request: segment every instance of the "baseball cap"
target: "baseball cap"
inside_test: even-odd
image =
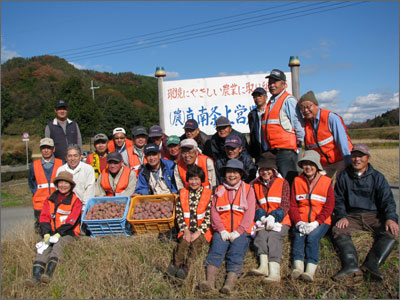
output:
[[[161,127],[157,125],[152,125],[154,126],[151,126],[149,130],[149,135],[147,136],[152,137],[161,137],[163,133]]]
[[[58,100],[55,106],[56,109],[59,108],[63,107],[67,109],[67,103],[63,100]]]
[[[219,128],[217,127],[231,126],[231,124],[229,120],[225,117],[224,116],[220,116],[216,121],[216,127]]]
[[[113,161],[120,162],[123,160],[122,155],[120,153],[116,152],[112,152],[108,154],[107,158],[107,162]]]
[[[148,136],[147,129],[146,131],[145,127],[141,126],[135,126],[132,130],[132,134],[134,137],[140,135],[144,135]]]
[[[357,151],[369,156],[370,156],[370,151],[367,145],[365,144],[356,144],[355,146],[354,144],[353,150],[350,152],[352,153]]]
[[[187,120],[184,126],[184,129],[193,129],[193,130],[198,128],[198,123],[197,121],[193,119],[188,119],[190,120]]]
[[[159,153],[160,151],[159,147],[155,144],[152,143],[145,145],[144,150],[145,155],[148,155],[150,153]]]
[[[40,147],[45,146],[47,146],[54,147],[54,143],[53,139],[47,137],[40,140]]]
[[[172,144],[176,145],[180,144],[180,139],[179,137],[175,135],[172,135],[168,137],[167,140],[167,146],[172,145]]]
[[[229,135],[225,140],[225,142],[224,146],[230,146],[234,148],[241,146],[242,142],[241,138],[237,136],[233,135]]]
[[[126,135],[126,132],[124,128],[118,127],[119,128],[115,128],[113,131],[113,135],[115,135],[117,133],[122,133]]]
[[[273,69],[269,75],[264,78],[273,78],[279,80],[286,81],[286,75],[281,70],[277,69]]]
[[[108,137],[104,134],[102,133],[98,133],[100,134],[95,135],[94,139],[94,143],[99,142],[97,141],[102,141],[106,142],[108,141]]]
[[[193,139],[185,139],[180,142],[181,149],[182,148],[194,148],[192,149],[197,150],[198,146],[197,142]]]
[[[261,94],[266,95],[267,93],[265,89],[261,87],[257,87],[252,93],[252,96],[257,93]]]

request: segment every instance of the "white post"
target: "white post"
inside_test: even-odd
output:
[[[29,169],[28,154],[28,141],[26,141],[26,161],[27,169]]]
[[[298,100],[300,97],[299,76],[299,72],[300,62],[298,58],[298,56],[290,56],[289,65],[290,69],[291,67],[292,86],[292,93]]]
[[[166,73],[163,67],[157,67],[156,70],[155,75],[158,79],[158,87],[159,107],[159,124],[163,131],[165,133],[166,123],[164,112],[164,108],[163,89],[163,79],[166,75]]]

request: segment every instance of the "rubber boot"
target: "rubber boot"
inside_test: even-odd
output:
[[[211,289],[215,289],[215,283],[217,276],[219,268],[213,265],[207,265],[206,281],[202,281],[199,285],[200,290],[203,291],[210,291]]]
[[[301,278],[305,281],[309,282],[313,281],[315,272],[317,268],[317,264],[307,263],[306,266],[306,270],[302,275],[301,273]]]
[[[46,264],[42,262],[35,261],[33,265],[33,275],[31,278],[27,278],[25,281],[26,285],[31,286],[33,286],[39,283],[42,275],[44,272]]]
[[[368,254],[364,263],[361,267],[362,271],[371,273],[375,278],[379,280],[383,280],[384,276],[379,270],[379,266],[384,263],[389,255],[393,248],[396,240],[386,235],[382,235],[378,237],[369,253]]]
[[[349,275],[353,276],[362,275],[362,271],[358,266],[358,256],[350,235],[343,234],[333,240],[334,244],[337,248],[339,252],[339,256],[342,264],[342,269],[338,273],[333,276],[334,280],[344,276]]]
[[[232,291],[235,285],[236,281],[239,275],[233,272],[228,272],[224,285],[221,290],[221,293],[228,294],[230,294]]]
[[[296,260],[293,262],[293,266],[294,268],[292,272],[291,277],[294,279],[298,279],[304,272],[304,261],[300,260]]]
[[[259,256],[260,262],[260,264],[258,268],[256,269],[251,269],[251,273],[258,276],[267,276],[269,275],[268,260],[268,255],[264,254],[262,254]]]
[[[280,282],[281,277],[280,274],[280,264],[276,262],[269,262],[269,276],[264,278],[263,281],[263,282],[268,283]]]
[[[58,258],[54,257],[52,257],[49,262],[48,262],[46,271],[41,277],[41,281],[45,283],[49,283],[53,274],[55,269],[58,262]]]

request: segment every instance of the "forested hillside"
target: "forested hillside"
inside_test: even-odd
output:
[[[365,122],[355,122],[351,123],[348,127],[349,129],[366,128],[377,127],[398,126],[399,124],[399,108],[388,111],[379,116],[374,117],[376,118],[366,120]]]
[[[20,135],[25,131],[31,134],[44,135],[44,127],[54,116],[54,105],[59,98],[67,101],[69,112],[68,117],[77,121],[83,137],[87,138],[101,131],[111,136],[112,129],[118,126],[123,126],[129,133],[133,126],[140,124],[147,127],[158,123],[158,102],[157,79],[152,77],[137,75],[130,72],[117,74],[87,70],[79,70],[65,60],[55,56],[46,55],[27,59],[21,58],[14,58],[2,64],[1,93],[1,132],[10,135]],[[90,88],[91,79],[99,89],[95,89],[95,100],[92,99],[92,92]]]

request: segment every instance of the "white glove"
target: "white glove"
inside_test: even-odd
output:
[[[319,223],[317,221],[313,221],[315,222],[307,223],[305,226],[305,234],[308,235],[319,226]]]
[[[230,233],[228,231],[224,230],[220,232],[222,240],[225,241],[227,241],[230,237]]]
[[[267,221],[267,217],[263,216],[260,218],[260,220],[264,225]]]
[[[56,233],[56,234],[50,237],[49,242],[53,244],[57,243],[59,240],[61,236],[59,233]]]
[[[272,230],[272,229],[274,226],[275,221],[275,217],[271,215],[269,215],[266,219],[266,230]]]
[[[232,242],[239,237],[240,237],[240,234],[236,231],[232,231],[234,232],[230,233],[230,242]]]
[[[300,236],[303,236],[305,233],[305,225],[308,223],[301,221],[299,221],[295,226],[298,231],[300,232]]]
[[[45,243],[44,241],[42,241],[38,242],[35,246],[37,250],[38,249],[42,247]]]
[[[50,243],[46,242],[43,242],[43,245],[39,248],[37,249],[37,253],[39,254],[43,254],[44,251],[49,247]]]

